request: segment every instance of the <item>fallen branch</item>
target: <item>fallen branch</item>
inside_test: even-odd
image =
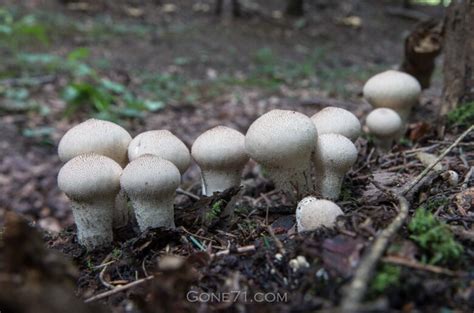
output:
[[[375,240],[372,246],[363,258],[360,263],[349,286],[345,286],[344,297],[341,303],[341,308],[342,312],[358,312],[360,308],[360,303],[366,292],[368,283],[376,266],[386,249],[391,238],[400,228],[405,222],[408,216],[409,208],[408,202],[404,196],[416,187],[418,188],[421,186],[417,186],[424,177],[453,149],[474,129],[474,124],[458,137],[454,143],[446,149],[443,152],[433,163],[424,170],[397,196],[399,203],[399,212],[392,222],[379,235]]]
[[[423,264],[415,261],[395,256],[390,256],[382,258],[382,262],[413,268],[419,270],[427,271],[432,272],[438,274],[443,274],[449,276],[462,277],[468,275],[464,272],[458,272],[447,269],[437,266],[427,264]]]
[[[122,286],[116,287],[114,289],[98,294],[87,299],[83,302],[88,303],[93,302],[110,296],[112,295],[131,288],[146,282],[154,278],[153,274],[150,276],[146,277],[132,282],[128,284]]]
[[[176,191],[176,193],[180,194],[185,195],[195,200],[200,200],[200,197],[192,193],[182,189],[183,188],[178,188]]]
[[[238,247],[237,249],[237,253],[241,253],[252,252],[256,251],[256,249],[254,245],[247,245],[249,246]],[[211,254],[211,259],[213,259],[213,258],[225,255],[229,255],[231,250],[230,249],[226,249],[218,252],[214,254]]]

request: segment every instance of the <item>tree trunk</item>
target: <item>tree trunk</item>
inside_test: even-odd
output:
[[[304,10],[303,6],[304,2],[303,0],[288,0],[285,12],[287,15],[294,16],[303,16],[304,14]]]
[[[420,83],[423,89],[429,88],[432,74],[435,68],[435,60],[441,51],[442,45],[442,24],[433,19],[428,21],[419,23],[406,39],[405,42],[405,50],[403,62],[401,66],[401,70],[410,74],[416,78]]]
[[[444,53],[444,80],[443,97],[439,115],[443,116],[456,107],[461,104],[474,101],[474,0],[453,0],[449,6],[446,13],[444,28]]]

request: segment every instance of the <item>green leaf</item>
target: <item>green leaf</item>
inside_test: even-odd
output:
[[[111,81],[111,80],[104,78],[103,77],[100,81],[102,87],[118,94],[121,94],[127,91],[127,88],[123,85],[119,83]]]
[[[162,109],[166,106],[165,105],[162,101],[159,101],[145,100],[144,103],[145,108],[150,111],[153,112],[157,111],[158,110]]]
[[[68,61],[78,61],[86,59],[90,54],[90,49],[83,47],[79,47],[81,48],[77,48],[68,53],[67,58]]]

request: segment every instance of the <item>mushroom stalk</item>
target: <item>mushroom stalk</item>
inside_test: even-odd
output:
[[[214,192],[221,192],[233,186],[239,186],[241,181],[241,175],[242,169],[238,168],[236,169],[212,169],[206,170],[201,172],[202,182],[202,193],[207,196],[212,196]]]
[[[271,179],[275,184],[276,189],[282,190],[285,194],[291,195],[295,190],[298,195],[302,195],[310,193],[314,190],[314,187],[311,175],[311,165],[309,161],[307,165],[308,166],[304,165],[299,167],[287,168],[267,167],[263,166],[264,171],[266,171]]]
[[[113,241],[113,234],[112,226],[111,222],[114,210],[114,198],[105,198],[91,201],[87,203],[83,202],[71,201],[71,206],[74,218],[77,228],[77,235],[80,243],[89,249],[99,246],[104,246]],[[90,210],[91,206],[95,209]]]
[[[321,196],[326,199],[331,199],[335,200],[339,197],[344,175],[346,173],[338,173],[331,171],[327,171],[322,167],[316,167],[316,190],[318,190]]]
[[[113,212],[113,228],[117,228],[125,226],[128,222],[131,214],[130,210],[128,206],[128,199],[126,194],[124,190],[122,189],[121,188],[115,200],[115,209]]]
[[[173,204],[174,198],[174,194],[172,194],[167,197],[163,196],[163,198],[159,199],[155,199],[137,198],[131,200],[134,209],[137,222],[141,230],[144,230],[148,228],[156,228],[158,227],[175,228],[174,217],[174,209]]]

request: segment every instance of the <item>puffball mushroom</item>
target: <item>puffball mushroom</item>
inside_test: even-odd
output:
[[[250,157],[260,164],[274,182],[277,188],[286,192],[297,191],[298,196],[313,190],[311,175],[311,156],[315,148],[315,144],[317,141],[317,130],[312,120],[305,115],[294,111],[284,110],[273,110],[261,116],[250,125],[245,138],[245,147]]]
[[[323,134],[318,137],[314,159],[316,176],[316,188],[317,190],[323,198],[335,200],[339,197],[343,178],[347,171],[350,169],[357,159],[357,150],[354,144],[347,138],[338,134]]]
[[[58,149],[58,154],[61,161],[65,162],[79,155],[86,153],[94,153],[108,157],[117,162],[123,168],[128,163],[127,152],[128,146],[132,138],[128,132],[122,127],[114,123],[107,121],[95,119],[89,119],[68,130],[59,142]],[[116,207],[114,211],[114,227],[120,227],[126,225],[129,219],[129,211],[126,197],[121,191],[116,198]]]
[[[191,159],[190,152],[184,143],[177,137],[168,130],[153,130],[151,131],[143,132],[135,137],[130,143],[128,147],[128,157],[130,161],[132,161],[145,154],[150,154],[155,155],[171,162],[178,168],[182,175],[189,167]]]
[[[120,165],[113,160],[107,157],[97,154],[90,153],[80,155],[70,160],[60,169],[58,177],[58,186],[68,197],[72,202],[72,209],[78,233],[78,239],[80,243],[90,249],[106,245],[112,242],[113,238],[112,224],[113,220],[113,214],[116,197],[120,189],[120,176],[122,172]]]
[[[88,153],[96,153],[111,158],[123,167],[127,164],[127,149],[132,138],[126,130],[117,124],[107,121],[95,119],[89,119],[68,130],[59,142],[58,149],[58,154],[61,161],[65,162],[81,154]]]
[[[365,84],[363,88],[363,94],[366,100],[375,108],[380,108],[382,107],[389,108],[397,112],[405,125],[412,107],[418,102],[421,91],[421,86],[415,77],[403,72],[392,70],[388,70],[371,77]]]
[[[399,134],[403,127],[403,123],[398,113],[391,109],[387,108],[380,108],[376,109],[369,113],[366,119],[366,125],[369,131],[374,137],[374,142],[377,147],[380,151],[386,151],[390,150],[394,141],[398,140]]]
[[[359,119],[352,113],[344,109],[336,107],[326,107],[312,116],[311,118],[315,125],[317,129],[319,135],[329,133],[334,133],[342,135],[348,138],[354,143],[361,133],[361,125]]]
[[[146,154],[129,163],[123,171],[120,181],[121,186],[130,198],[140,230],[144,231],[148,228],[164,227],[175,228],[174,217],[174,200],[175,192],[180,183],[181,177],[178,168],[171,162],[153,155]]]
[[[343,215],[343,212],[340,207],[331,201],[322,199],[320,200],[314,197],[306,197],[299,202],[297,206],[296,213],[297,228],[298,232],[310,231],[315,230],[323,226],[329,228],[333,227],[338,216]]]
[[[245,149],[245,138],[243,134],[238,131],[228,127],[222,126],[217,126],[201,134],[195,141],[192,146],[191,152],[192,156],[201,169],[202,185],[202,193],[207,196],[211,196],[215,192],[221,192],[231,187],[240,185],[242,171],[249,158]]]

